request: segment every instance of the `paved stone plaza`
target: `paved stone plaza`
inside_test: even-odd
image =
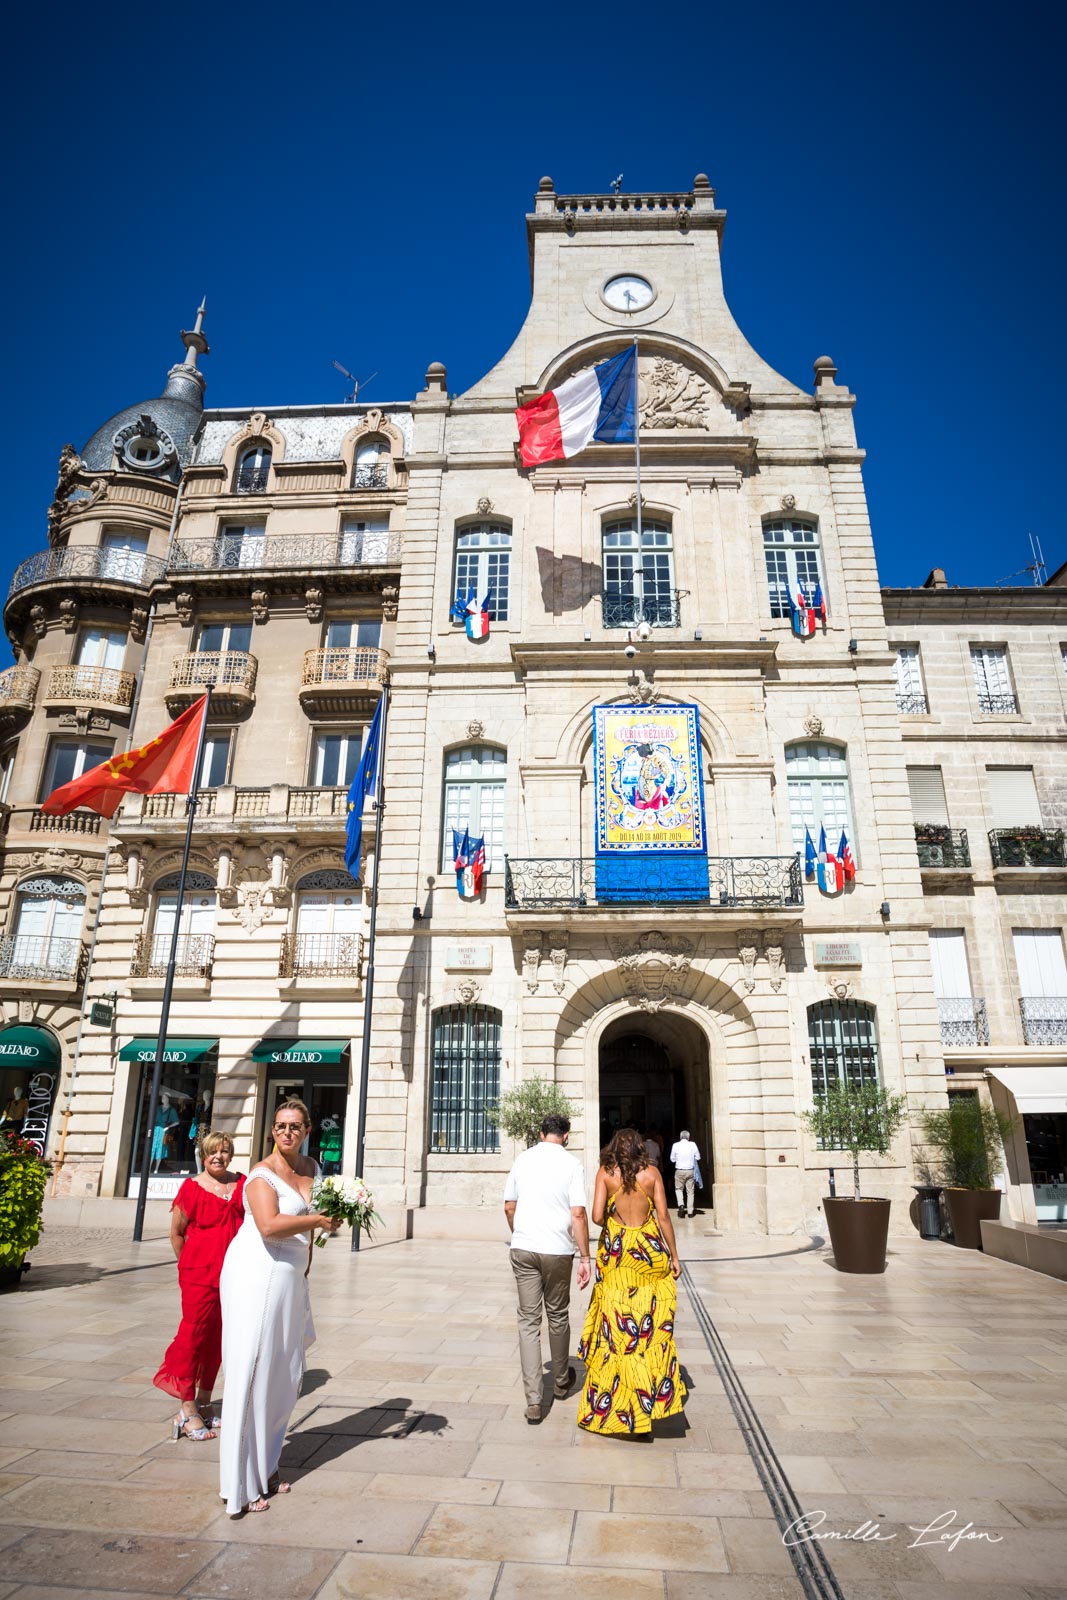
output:
[[[52,1229],[22,1290],[0,1300],[0,1600],[163,1596],[356,1600],[663,1597],[667,1600],[782,1600],[803,1594],[688,1295],[680,1291],[677,1344],[691,1390],[685,1426],[650,1443],[590,1439],[575,1428],[575,1401],[555,1406],[538,1430],[523,1421],[511,1274],[504,1244],[423,1240],[351,1254],[340,1240],[315,1256],[312,1287],[319,1335],[287,1455],[294,1491],[264,1514],[229,1522],[217,1501],[216,1444],[166,1443],[171,1408],[150,1380],[177,1322],[178,1294],[167,1243],[158,1238],[136,1248],[121,1235]],[[1067,1290],[1052,1280],[948,1246],[894,1241],[885,1278],[847,1278],[805,1242],[696,1234],[680,1227],[692,1278],[805,1513],[826,1512],[825,1528],[844,1532],[872,1519],[880,1539],[824,1546],[846,1600],[1061,1600],[1067,1593]],[[949,1512],[990,1537],[912,1549],[918,1528]]]

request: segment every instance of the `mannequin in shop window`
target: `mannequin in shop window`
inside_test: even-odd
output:
[[[20,1085],[15,1087],[4,1108],[2,1120],[3,1126],[13,1133],[20,1133],[27,1113],[28,1105],[24,1088]]]
[[[203,1140],[210,1127],[211,1109],[213,1096],[211,1089],[203,1089],[197,1101],[192,1122],[188,1131],[188,1137],[194,1147],[194,1157],[197,1173],[202,1172],[204,1167],[203,1148]]]
[[[332,1175],[340,1172],[342,1152],[342,1130],[339,1118],[328,1116],[320,1119],[319,1158],[324,1175]]]
[[[172,1104],[170,1095],[165,1089],[162,1093],[153,1130],[151,1168],[153,1174],[158,1172],[163,1161],[170,1153],[172,1144],[175,1138],[179,1120],[178,1113]]]

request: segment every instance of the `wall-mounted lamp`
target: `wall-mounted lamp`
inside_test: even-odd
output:
[[[887,901],[883,901],[879,909],[882,920],[887,923],[890,919],[890,903]]]
[[[436,658],[436,646],[431,642],[427,644],[427,655],[430,661],[434,662]]]
[[[854,654],[858,653],[858,649],[859,647],[858,642],[855,638],[851,638],[848,643],[848,649],[849,653]]]

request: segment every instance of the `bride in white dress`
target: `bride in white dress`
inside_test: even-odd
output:
[[[305,1368],[305,1351],[315,1339],[307,1281],[315,1228],[335,1233],[340,1222],[310,1211],[311,1187],[320,1167],[299,1151],[311,1125],[304,1102],[289,1098],[276,1109],[273,1131],[275,1142],[272,1154],[249,1173],[244,1192],[245,1220],[226,1254],[221,1276],[225,1417],[220,1446],[220,1492],[230,1516],[269,1510],[268,1495],[290,1490],[278,1477],[280,1455]]]

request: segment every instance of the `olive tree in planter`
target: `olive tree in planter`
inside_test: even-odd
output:
[[[836,1263],[840,1271],[855,1273],[882,1273],[885,1269],[890,1200],[861,1196],[859,1161],[861,1153],[885,1155],[890,1151],[892,1139],[908,1114],[905,1097],[889,1093],[878,1083],[846,1083],[829,1088],[816,1099],[813,1110],[800,1114],[823,1150],[848,1150],[853,1160],[854,1197],[824,1197],[823,1206]]]
[[[939,1167],[956,1244],[964,1248],[981,1249],[981,1221],[999,1219],[1002,1195],[992,1182],[1004,1166],[1003,1146],[1014,1130],[1015,1121],[976,1095],[952,1094],[946,1108],[924,1108],[921,1118],[922,1134]]]
[[[505,1092],[498,1101],[486,1107],[489,1120],[511,1139],[523,1139],[528,1147],[538,1142],[542,1120],[552,1114],[571,1118],[574,1113],[573,1107],[557,1084],[533,1077]]]
[[[11,1131],[0,1129],[0,1289],[17,1288],[21,1280],[21,1275],[27,1268],[23,1257],[38,1243],[47,1175],[50,1169],[33,1144]]]

